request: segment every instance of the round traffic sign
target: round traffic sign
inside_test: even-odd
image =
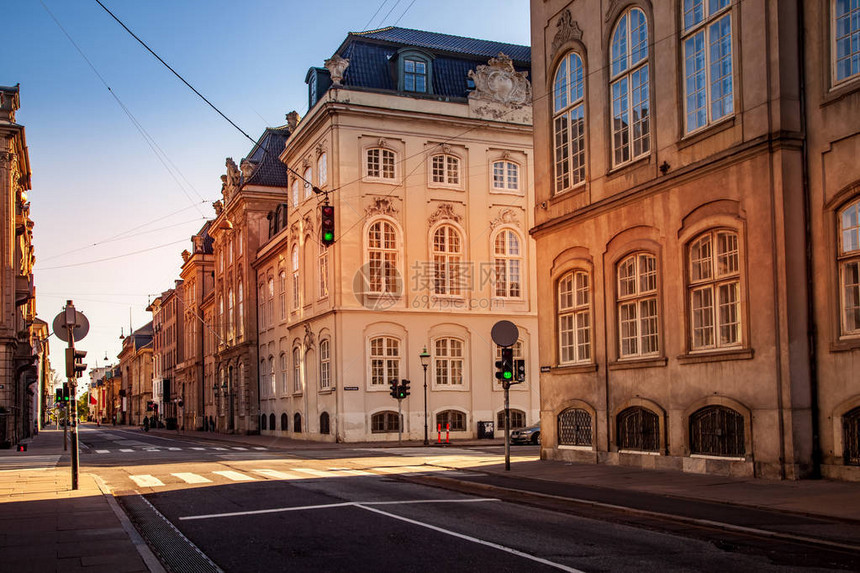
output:
[[[513,346],[518,341],[518,327],[510,321],[502,320],[495,323],[491,330],[491,336],[493,340],[498,346],[505,347]]]
[[[75,341],[80,341],[87,335],[89,328],[89,322],[82,312],[75,310],[76,322],[72,332]],[[66,325],[65,320],[65,312],[60,312],[55,318],[52,324],[52,328],[55,335],[63,342],[69,342],[69,330]]]

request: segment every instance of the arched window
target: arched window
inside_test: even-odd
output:
[[[834,70],[834,78],[837,83],[860,75],[860,35],[860,7],[857,3],[846,0],[833,0],[832,9],[833,29],[831,50]]]
[[[218,332],[219,330],[219,337],[222,343],[226,342],[225,338],[225,325],[224,318],[225,320],[224,311],[224,303],[223,296],[219,296],[218,301],[219,325]]]
[[[691,350],[703,350],[739,346],[741,341],[740,273],[738,235],[731,231],[720,230],[706,232],[691,243],[688,253],[688,268],[691,340]]]
[[[525,412],[515,409],[510,409],[510,413],[511,429],[518,429],[526,426],[526,417]],[[496,430],[504,430],[505,426],[505,409],[498,411],[497,418]]]
[[[261,397],[265,398],[267,395],[269,386],[267,378],[268,372],[266,366],[265,358],[260,360],[259,372],[260,382],[260,387]]]
[[[282,269],[279,273],[278,289],[280,320],[285,320],[287,316],[287,297],[286,290],[287,288],[286,271]]]
[[[227,305],[227,337],[228,341],[233,342],[234,340],[234,320],[233,316],[234,302],[233,288],[228,288]]]
[[[281,418],[281,428],[280,426],[281,431],[289,431],[288,422],[289,419],[286,413],[282,413]]]
[[[558,283],[558,328],[559,364],[587,363],[591,361],[591,340],[590,275],[584,271],[573,271],[562,276]]]
[[[304,195],[305,199],[309,198],[313,193],[313,170],[309,165],[305,170],[303,174],[304,182],[303,181]]]
[[[431,157],[431,175],[430,182],[435,186],[460,187],[461,183],[460,166],[460,159],[456,156],[449,154],[436,154]]]
[[[324,245],[320,245],[318,260],[319,286],[319,299],[328,296],[328,248]]]
[[[367,179],[376,179],[390,181],[395,179],[396,175],[395,166],[396,168],[396,156],[393,150],[382,148],[371,148],[366,151],[366,161],[365,165],[366,175]]]
[[[327,153],[321,153],[317,160],[318,185],[322,187],[327,183]]]
[[[619,330],[620,354],[621,358],[654,355],[659,352],[657,289],[657,272],[656,257],[647,253],[637,253],[622,260],[617,267],[617,306]]]
[[[261,414],[260,419],[260,429],[262,430],[266,430],[267,428],[267,417],[265,414]]]
[[[844,460],[845,465],[860,465],[860,407],[856,407],[842,416],[843,426]]]
[[[496,297],[520,298],[522,294],[521,287],[521,243],[518,234],[513,231],[505,229],[497,234],[494,241],[494,275],[495,279],[494,292]]]
[[[237,323],[238,331],[238,340],[240,341],[244,339],[245,328],[244,307],[244,298],[243,281],[239,280],[238,285],[238,319]]]
[[[437,413],[436,418],[437,428],[439,424],[443,432],[447,430],[454,431],[466,431],[466,415],[462,412],[455,410],[448,410]]]
[[[708,406],[693,413],[690,418],[690,449],[692,454],[737,457],[745,455],[744,430],[744,421],[743,416],[734,410],[723,406]]]
[[[331,364],[330,343],[330,339],[321,339],[319,346],[320,372],[320,389],[329,389],[331,386]]]
[[[275,415],[276,414],[272,413],[269,416],[269,428],[274,431],[276,428],[276,420]]]
[[[267,380],[268,388],[268,396],[275,396],[276,390],[275,363],[273,356],[269,356],[268,363],[268,376]]]
[[[294,178],[292,183],[291,190],[291,197],[293,206],[298,206],[299,200],[299,182],[298,178]]]
[[[580,408],[568,408],[560,413],[557,420],[558,428],[558,444],[570,446],[592,446],[592,416],[588,411]]]
[[[267,323],[267,327],[269,328],[273,327],[275,321],[274,304],[275,289],[274,284],[274,277],[269,275],[267,283],[267,303],[266,314],[268,322]]]
[[[397,412],[391,411],[387,411],[383,412],[379,412],[371,416],[371,433],[384,433],[399,432],[399,417]]]
[[[326,435],[330,434],[330,420],[329,415],[326,411],[320,414],[319,426],[320,428],[320,434]]]
[[[499,191],[519,191],[520,187],[519,169],[519,165],[513,162],[505,160],[500,160],[493,163],[493,182],[492,180],[493,189]]]
[[[461,295],[462,281],[460,274],[461,268],[462,246],[459,232],[453,227],[449,225],[442,225],[434,232],[433,241],[434,283],[434,293],[442,295]]]
[[[291,253],[292,287],[292,307],[294,310],[299,308],[301,300],[300,295],[299,264],[299,255],[298,246],[294,245]]]
[[[370,340],[370,358],[371,384],[375,386],[387,386],[389,381],[393,379],[400,379],[400,363],[399,340],[391,337],[378,337]]]
[[[368,232],[368,291],[377,294],[390,293],[397,293],[397,258],[398,254],[396,233],[394,225],[384,220],[379,220],[370,225]]]
[[[731,0],[684,0],[684,22],[681,42],[683,47],[684,73],[685,128],[688,134],[733,113],[733,81]]]
[[[302,433],[302,418],[300,413],[296,412],[293,417],[293,429],[294,433]]]
[[[453,338],[440,338],[435,341],[434,350],[435,348],[434,358],[435,380],[437,385],[455,385],[462,386],[463,382],[464,359],[463,344],[461,340]]]
[[[618,448],[624,450],[659,451],[660,444],[659,425],[659,417],[653,412],[641,407],[631,407],[620,412],[617,417],[617,436]]]
[[[295,347],[292,352],[293,372],[293,392],[297,393],[301,392],[303,388],[301,376],[301,351],[299,347]]]
[[[555,193],[561,193],[585,181],[585,151],[584,72],[582,59],[578,53],[571,52],[562,59],[556,71],[553,89],[553,113]]]
[[[610,84],[613,149],[613,166],[618,166],[648,154],[650,150],[650,111],[647,19],[643,11],[637,8],[630,8],[622,14],[613,32],[611,46]]]
[[[840,299],[841,309],[841,335],[853,336],[860,335],[860,200],[856,200],[840,211],[838,219],[839,229],[838,243],[839,247],[838,262],[841,293]]]
[[[286,353],[282,352],[279,356],[280,376],[280,384],[281,392],[285,393],[288,392],[287,375],[287,358]]]

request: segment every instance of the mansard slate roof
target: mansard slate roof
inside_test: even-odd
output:
[[[286,167],[279,159],[279,155],[283,150],[290,133],[289,129],[284,126],[276,128],[267,128],[246,159],[257,165],[250,177],[244,181],[244,185],[258,185],[276,187],[288,187],[288,172]]]
[[[502,52],[512,58],[517,71],[530,71],[530,47],[396,27],[390,27],[366,32],[351,32],[337,50],[337,54],[351,61],[344,74],[344,86],[389,90],[397,90],[397,75],[394,71],[391,62],[397,52],[404,48],[418,48],[433,55],[432,70],[433,95],[438,96],[465,98],[468,94],[466,79],[469,72]]]

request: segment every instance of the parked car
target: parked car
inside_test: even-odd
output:
[[[513,430],[510,435],[511,443],[524,444],[534,444],[536,445],[540,443],[540,421],[536,424],[523,428]]]

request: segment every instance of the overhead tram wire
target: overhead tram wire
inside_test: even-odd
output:
[[[382,2],[374,13],[362,29],[363,30],[367,30],[370,25],[379,13],[384,5],[387,4],[388,0],[383,0]]]
[[[68,268],[81,266],[119,259],[171,246],[183,243],[187,241],[187,237],[183,239],[131,252],[104,258],[76,263],[72,263],[64,265],[59,265],[51,267],[37,268],[36,270],[40,272],[44,271]]]
[[[39,0],[43,7],[98,78],[133,124],[158,159],[171,176],[190,202],[194,204],[193,200],[183,185],[176,177],[174,170],[182,176],[198,197],[203,200],[202,196],[187,180],[178,168],[173,163],[151,135],[145,129],[113,90],[88,57],[42,0]],[[201,216],[205,216],[201,210],[195,205]],[[171,164],[173,171],[167,164],[165,160]]]
[[[412,0],[412,1],[407,7],[404,11],[392,25],[393,26],[397,26],[398,24],[401,20],[415,3],[418,0]]]

